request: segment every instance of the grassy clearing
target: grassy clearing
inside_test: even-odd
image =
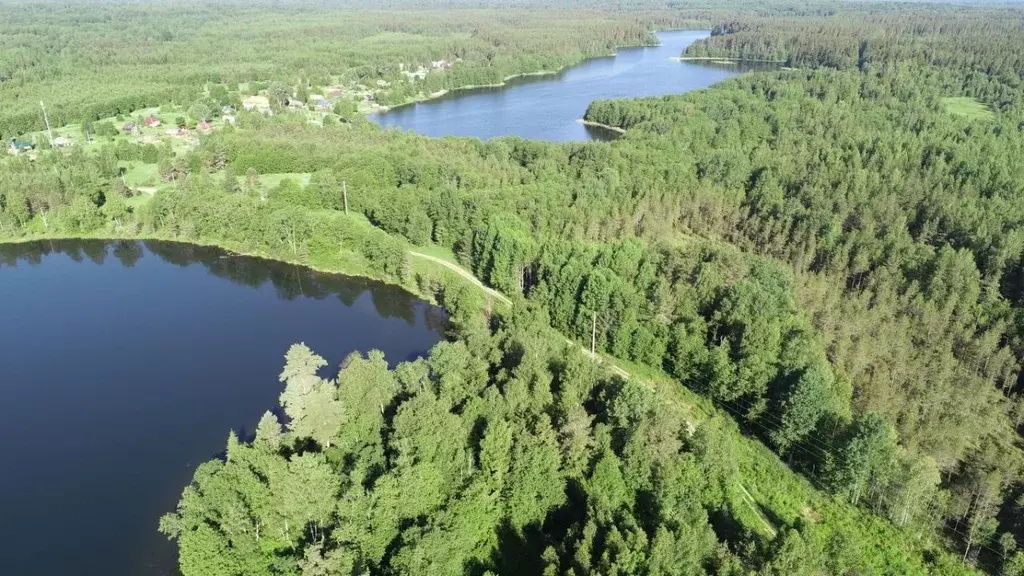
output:
[[[648,382],[667,400],[680,408],[688,422],[696,427],[716,411],[711,401],[695,393],[688,388],[681,385],[669,375],[664,372],[649,366],[637,364],[633,362],[601,353],[600,356],[610,363],[616,365],[633,376]]]
[[[420,246],[416,246],[415,251],[444,260],[453,264],[460,265],[453,251],[446,247],[430,244],[432,245]]]
[[[987,120],[994,118],[995,115],[987,105],[973,98],[967,97],[948,97],[942,99],[944,105],[947,112],[970,119]]]
[[[148,164],[140,162],[122,162],[117,163],[120,167],[125,169],[124,178],[124,182],[127,186],[132,188],[145,187],[158,187],[161,183],[159,176],[158,167],[156,164]]]
[[[198,140],[193,137],[173,137],[166,134],[167,130],[174,128],[176,120],[181,119],[189,120],[189,115],[178,106],[160,108],[154,107],[137,110],[119,119],[110,117],[95,121],[93,125],[109,122],[118,130],[117,136],[99,136],[92,134],[88,140],[81,124],[76,123],[53,128],[53,138],[64,137],[69,139],[74,147],[81,147],[88,151],[94,151],[104,145],[124,141],[137,144],[147,140],[158,144],[170,140],[175,153],[182,154],[198,145]],[[48,140],[47,131],[37,131],[24,134],[19,139],[42,143]],[[155,127],[147,127],[142,120],[150,115],[160,120],[160,125]],[[137,132],[133,134],[124,133],[121,129],[125,123],[133,123],[137,125]],[[215,120],[214,125],[220,126],[221,122]]]
[[[152,194],[142,193],[127,199],[126,199],[125,203],[129,206],[134,210],[137,210],[152,200],[153,196]]]
[[[309,184],[311,173],[270,173],[261,175],[258,178],[260,187],[266,190],[270,190],[279,186],[282,181],[286,179],[290,179],[302,186],[306,186]],[[236,174],[239,186],[246,186],[246,178],[244,174]],[[214,180],[219,182],[223,177],[224,171],[220,171],[210,174]]]
[[[806,508],[807,496],[803,491],[789,488],[776,494],[774,478],[784,469],[788,471],[778,458],[759,442],[745,437],[734,424],[731,428],[737,451],[744,454],[744,458],[739,458],[738,476],[729,488],[727,496],[733,506],[732,511],[742,525],[769,540],[777,536],[776,522],[783,519],[789,520],[795,517],[795,510]],[[651,367],[602,354],[604,360],[628,372],[633,379],[650,384],[663,401],[678,408],[693,432],[705,419],[720,412],[709,399],[701,396],[681,384],[664,372]]]

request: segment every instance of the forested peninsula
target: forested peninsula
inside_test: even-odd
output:
[[[452,315],[452,334],[425,358],[390,367],[377,351],[351,356],[338,371],[300,343],[282,361],[280,410],[267,412],[253,438],[229,434],[226,456],[203,464],[159,529],[177,542],[183,575],[516,574],[1024,574],[1021,424],[1024,386],[1024,11],[1004,7],[913,4],[704,5],[674,4],[387,8],[260,5],[0,5],[0,133],[15,152],[0,161],[0,237],[5,241],[65,237],[165,238],[204,244],[390,281],[443,305]],[[683,96],[593,102],[584,119],[625,131],[611,143],[427,137],[379,128],[362,117],[372,107],[520,73],[556,69],[622,46],[651,42],[650,30],[695,26],[714,31],[680,56],[778,60],[786,68],[749,73]],[[63,148],[47,135],[38,100],[46,101],[53,132],[76,143]],[[151,118],[189,135],[145,132]],[[267,110],[245,108],[252,97],[265,98]],[[453,271],[469,270],[490,292]],[[340,94],[326,108],[313,95]]]

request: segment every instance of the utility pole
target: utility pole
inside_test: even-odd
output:
[[[43,101],[40,101],[40,105],[41,105],[44,118],[44,121],[46,125],[48,137],[51,148],[53,147],[53,140],[52,131],[48,120],[48,116]]]
[[[592,319],[592,333],[591,356],[596,358],[596,312],[593,312]]]
[[[343,180],[343,190],[344,208],[345,214],[348,215],[349,211],[347,192],[347,182]]]

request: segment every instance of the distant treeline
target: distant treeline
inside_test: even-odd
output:
[[[321,85],[361,83],[377,91],[383,104],[399,104],[417,95],[464,86],[499,83],[507,76],[561,68],[589,57],[608,54],[621,46],[651,44],[653,27],[678,27],[691,22],[676,12],[618,13],[529,8],[384,11],[338,6],[302,10],[271,4],[170,4],[158,7],[138,4],[98,3],[68,5],[0,3],[0,141],[45,128],[39,102],[46,101],[51,124],[86,123],[172,102],[187,109],[213,86],[244,84],[252,93],[262,83],[279,82],[291,88],[311,79]],[[415,81],[402,73],[443,60],[458,64]]]
[[[712,36],[687,48],[683,55],[778,60],[790,67],[860,69],[869,74],[900,78],[914,76],[906,83],[917,84],[922,77],[928,77],[932,85],[979,98],[1000,111],[1020,104],[1023,84],[1021,72],[1024,68],[1024,20],[1019,10],[1008,8],[976,8],[922,5],[913,7],[867,4],[863,5],[839,5],[818,15],[796,19],[779,16],[755,17],[747,15],[715,25]]]

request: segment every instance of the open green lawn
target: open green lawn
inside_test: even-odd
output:
[[[140,162],[122,162],[117,163],[120,167],[125,168],[124,181],[127,186],[131,188],[149,187],[158,188],[164,184],[160,179],[157,165]],[[275,188],[285,179],[289,178],[304,186],[308,185],[311,173],[272,173],[259,176],[261,186],[267,189]],[[211,175],[215,180],[219,180],[224,172],[218,172]],[[239,184],[244,184],[245,176],[238,176]],[[454,261],[449,250],[448,256]]]
[[[136,210],[151,200],[154,192],[165,185],[159,177],[157,164],[150,164],[139,162],[118,162],[119,166],[126,169],[124,176],[124,182],[128,187],[138,190],[146,190],[126,200],[127,204]]]
[[[126,185],[133,188],[142,187],[157,187],[160,183],[158,168],[156,164],[148,164],[140,162],[119,162],[119,166],[125,168],[124,181]]]
[[[973,119],[987,120],[993,118],[994,114],[987,105],[969,97],[948,97],[942,99],[947,111],[951,113]]]
[[[153,194],[143,193],[127,199],[125,203],[135,210],[139,209],[140,207],[149,202],[153,198]]]
[[[453,251],[446,247],[433,244],[415,247],[415,251],[435,257],[457,265],[460,265]]]

